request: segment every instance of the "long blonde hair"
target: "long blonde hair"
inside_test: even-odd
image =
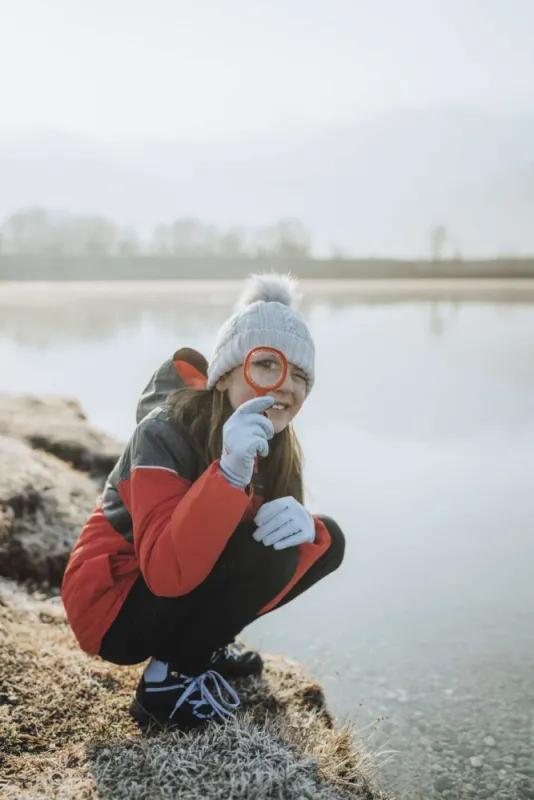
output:
[[[167,406],[172,420],[177,429],[186,435],[204,469],[221,456],[222,448],[222,427],[233,411],[227,392],[216,389],[186,387],[178,390],[168,397]],[[291,423],[282,431],[274,436],[269,443],[269,453],[266,459],[259,459],[259,468],[263,481],[263,496],[265,502],[284,496],[292,496],[300,503],[304,503],[303,469],[303,459],[302,448]]]

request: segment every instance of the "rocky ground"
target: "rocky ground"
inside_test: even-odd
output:
[[[236,684],[243,706],[237,721],[222,728],[212,725],[195,733],[142,733],[125,711],[144,665],[121,668],[80,652],[66,620],[58,589],[71,548],[107,474],[120,452],[120,443],[89,427],[76,401],[48,398],[1,397],[0,402],[0,690],[0,794],[2,798],[129,798],[255,798],[298,798],[386,800],[386,796],[372,786],[373,765],[363,746],[355,749],[350,726],[338,727],[326,706],[323,690],[294,662],[266,655],[265,675]]]

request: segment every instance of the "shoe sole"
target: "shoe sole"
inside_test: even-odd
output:
[[[211,720],[206,720],[196,725],[188,725],[177,723],[167,720],[163,722],[154,716],[142,706],[134,692],[132,703],[129,710],[130,715],[134,718],[143,729],[148,729],[152,724],[162,731],[169,730],[179,730],[185,732],[189,732],[199,728]]]
[[[159,729],[164,729],[165,727],[159,720],[148,712],[139,702],[137,698],[134,694],[132,703],[129,710],[130,715],[138,722],[141,727],[146,728],[152,724],[156,725]]]

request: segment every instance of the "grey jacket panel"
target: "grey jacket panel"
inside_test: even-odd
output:
[[[115,530],[129,540],[133,541],[133,529],[131,517],[120,496],[119,485],[122,481],[129,481],[133,470],[140,467],[170,470],[184,479],[193,483],[202,471],[191,445],[183,434],[179,433],[170,420],[166,411],[160,408],[155,408],[139,423],[106,483],[102,497],[102,506],[105,517]]]
[[[143,391],[140,397],[137,408],[136,417],[137,424],[149,413],[157,407],[163,407],[167,398],[170,394],[178,389],[185,387],[185,383],[177,372],[172,357],[164,362],[162,366],[156,371]]]

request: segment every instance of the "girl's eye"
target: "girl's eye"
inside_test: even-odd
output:
[[[306,376],[301,374],[297,374],[293,376],[299,380],[304,381],[306,384],[307,380]]]

